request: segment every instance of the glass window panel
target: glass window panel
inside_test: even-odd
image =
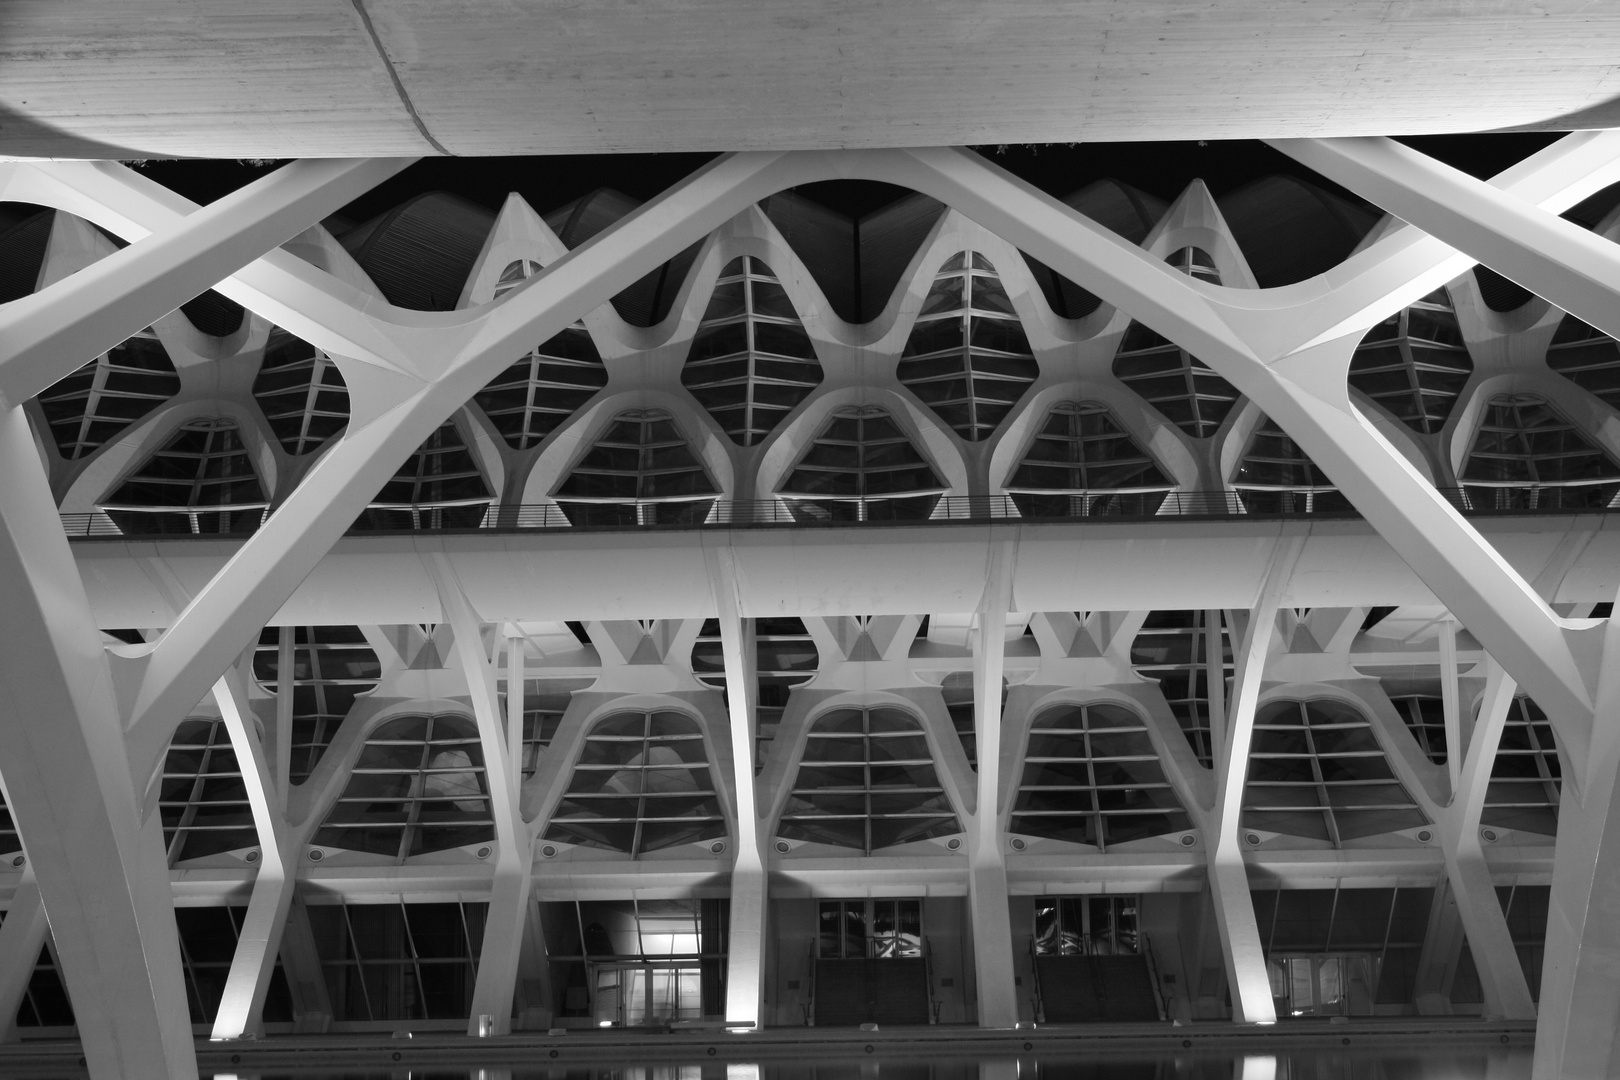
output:
[[[891,709],[841,709],[820,716],[811,726],[795,782],[777,830],[780,836],[861,849],[867,852],[895,844],[960,832],[960,825],[940,785],[930,751],[919,723],[906,713]],[[844,819],[835,825],[824,820],[830,817]]]
[[[1168,786],[1151,740],[1140,718],[1118,705],[1099,703],[1082,706],[1064,705],[1050,707],[1035,718],[1026,749],[1024,770],[1010,825],[1013,832],[1105,847],[1109,843],[1122,843],[1188,828],[1188,820],[1174,791]],[[1103,827],[1104,814],[1130,812],[1131,819]],[[1172,813],[1148,812],[1157,806]],[[1151,796],[1142,786],[1153,785]],[[1139,757],[1140,761],[1118,760]]]

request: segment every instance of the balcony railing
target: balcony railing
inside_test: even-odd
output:
[[[923,495],[859,498],[779,498],[752,501],[700,500],[603,503],[494,504],[485,499],[423,505],[374,505],[362,511],[348,535],[430,532],[519,532],[541,530],[622,531],[706,528],[911,526],[1008,522],[1140,522],[1174,520],[1289,519],[1354,519],[1360,515],[1340,493],[1320,489],[1250,489],[1220,492],[1032,493],[978,497]],[[272,513],[268,506],[256,505],[215,508],[111,507],[93,512],[60,515],[67,535],[72,539],[251,535]],[[1616,513],[1617,484],[1577,486],[1481,486],[1439,489],[1441,496],[1465,516]]]

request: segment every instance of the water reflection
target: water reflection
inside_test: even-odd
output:
[[[887,1060],[849,1052],[845,1046],[805,1046],[802,1052],[816,1061],[668,1064],[664,1065],[588,1063],[532,1065],[525,1062],[463,1069],[437,1067],[341,1072],[272,1070],[215,1073],[212,1080],[1529,1080],[1533,1051],[1528,1047],[1367,1050],[1308,1050],[1276,1054],[1239,1054],[1190,1051],[1170,1054],[1023,1055],[977,1059],[964,1055],[926,1059]]]

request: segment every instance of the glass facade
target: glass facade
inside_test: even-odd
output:
[[[1114,704],[1097,704],[1053,707],[1039,714],[1032,723],[1019,788],[1009,828],[1012,832],[1092,845],[1105,851],[1111,845],[1188,830],[1192,822],[1167,778],[1143,721],[1128,709]]]
[[[1212,437],[1238,399],[1237,390],[1192,354],[1139,322],[1132,322],[1125,332],[1113,363],[1113,374],[1193,439]],[[1216,285],[1222,283],[1209,255],[1200,249],[1188,247],[1173,253],[1166,262],[1193,277]]]
[[[318,763],[358,696],[375,688],[381,676],[381,663],[358,626],[294,626],[292,682],[293,708],[289,781],[301,785]],[[280,627],[265,627],[253,658],[253,674],[265,691],[276,695],[280,689]]]
[[[1425,435],[1439,435],[1474,367],[1464,343],[1455,310],[1446,290],[1440,289],[1370,329],[1352,356],[1348,380],[1351,387],[1367,395],[1415,431]]]
[[[181,384],[170,356],[150,327],[84,365],[37,397],[56,448],[64,459],[76,460],[90,456],[134,423],[177,394]]]
[[[1008,294],[989,260],[977,252],[962,252],[944,262],[924,301],[901,357],[898,379],[964,440],[976,441],[989,437],[1040,372]]]
[[[876,406],[840,409],[830,418],[789,474],[779,493],[799,521],[912,519],[929,517],[946,488],[921,452],[885,409]]]
[[[457,424],[452,419],[427,438],[381,490],[353,528],[385,530],[432,528],[473,528],[483,520],[493,495]]]
[[[1327,699],[1304,701],[1273,701],[1257,711],[1241,820],[1243,827],[1330,842],[1336,849],[1347,841],[1431,824],[1394,774],[1368,720],[1352,705]]]
[[[170,864],[205,856],[257,847],[259,840],[237,756],[230,743],[226,727],[222,720],[188,719],[177,727],[163,765],[159,805]]]
[[[537,446],[608,383],[607,371],[596,345],[583,322],[577,322],[520,358],[473,397],[512,450],[524,450]],[[501,276],[493,297],[499,299],[540,268],[530,260],[518,260],[509,265]]]
[[[488,907],[487,903],[309,903],[308,917],[335,1021],[429,1020],[465,1020],[469,1014]]]
[[[682,383],[736,444],[749,447],[763,440],[824,378],[812,343],[784,289],[762,259],[739,256],[723,268],[681,372]]]
[[[101,507],[123,533],[226,533],[250,531],[257,526],[269,504],[235,420],[217,418],[188,421],[112,493]]]
[[[1234,670],[1230,627],[1223,612],[1198,610],[1158,610],[1149,612],[1131,646],[1131,662],[1137,675],[1157,681],[1171,710],[1176,717],[1199,763],[1210,768],[1214,757],[1210,723],[1210,684],[1208,627],[1216,625],[1221,654],[1221,684],[1216,691],[1225,694],[1225,681]]]
[[[1258,425],[1232,479],[1232,485],[1241,495],[1244,507],[1251,512],[1297,512],[1316,513],[1335,510],[1350,510],[1350,504],[1337,490],[1330,479],[1274,421],[1266,416]]]
[[[340,370],[326,353],[279,329],[272,331],[252,392],[281,447],[294,457],[318,449],[346,427],[349,414],[348,392]]]
[[[1091,514],[1098,502],[1107,502],[1113,492],[1145,493],[1171,490],[1175,487],[1145,450],[1121,427],[1103,403],[1069,401],[1053,406],[1005,486],[1021,515],[1070,517]],[[1140,512],[1151,513],[1155,506],[1145,502]]]
[[[1547,353],[1546,361],[1549,368],[1578,385],[1612,407],[1620,407],[1620,342],[1571,315],[1564,315]]]
[[[781,837],[856,849],[868,853],[899,844],[960,833],[962,828],[938,778],[926,737],[918,720],[896,708],[837,709],[816,719],[811,725],[791,793],[776,832]]]
[[[573,524],[700,524],[708,515],[719,494],[704,465],[680,431],[670,413],[659,408],[621,412],[606,427],[556,491],[555,499]]]
[[[1140,946],[1138,923],[1139,898],[1135,896],[1096,896],[1092,897],[1039,897],[1034,902],[1035,919],[1033,947],[1035,955],[1125,955],[1138,953]]]
[[[1532,508],[1543,503],[1569,509],[1608,507],[1620,489],[1620,466],[1544,399],[1532,394],[1508,394],[1491,398],[1460,477],[1471,504],[1484,508]]]
[[[729,907],[728,900],[688,898],[545,902],[539,905],[557,1017],[588,1018],[595,1027],[637,1027],[724,1017]]]
[[[1301,889],[1273,889],[1251,885],[1255,913],[1279,1018],[1371,1014],[1377,1011],[1403,1012],[1411,1003],[1434,894],[1432,887]]]
[[[924,954],[924,943],[921,901],[914,899],[823,900],[818,903],[818,926],[817,955],[818,959],[898,959],[920,957]]]
[[[350,773],[346,786],[313,839],[316,845],[384,855],[398,863],[414,855],[493,841],[494,833],[482,750],[475,722],[470,717],[452,715],[404,716],[384,721],[370,732]]]
[[[563,797],[545,833],[546,839],[616,851],[635,856],[678,845],[725,837],[727,829],[711,773],[702,727],[691,716],[671,711],[621,712],[598,720],[588,734]]]

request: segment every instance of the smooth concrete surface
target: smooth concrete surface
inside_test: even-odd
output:
[[[995,144],[999,143],[1325,136],[1607,127],[1620,121],[1613,57],[1620,10],[1605,4],[1439,4],[1416,0],[1349,0],[1333,4],[1254,0],[1191,4],[1170,0],[1010,0],[990,6],[968,0],[815,1],[785,7],[734,0],[684,0],[648,5],[572,0],[261,0],[249,5],[167,0],[20,1],[0,14],[0,150],[11,155],[101,158],[479,155]]]
[[[338,541],[272,619],[272,625],[437,623],[444,618],[427,564],[432,553],[445,553],[478,616],[487,621],[529,619],[539,610],[558,620],[712,617],[715,601],[707,579],[705,552],[718,548],[734,555],[743,617],[976,611],[986,554],[992,540],[1007,540],[1018,550],[1012,588],[1014,610],[1140,610],[1148,608],[1246,608],[1255,601],[1275,546],[1291,537],[1305,538],[1280,601],[1288,607],[1438,603],[1396,551],[1364,521],[1343,520],[941,524],[810,529],[662,529],[644,532],[545,531],[351,536]],[[243,545],[235,539],[184,538],[75,541],[72,547],[99,627],[169,625],[178,613],[162,582],[175,581],[194,596]],[[1552,602],[1610,601],[1620,585],[1620,516],[1547,516],[1476,518],[1475,525],[1500,556],[1527,578],[1554,573]],[[1568,542],[1580,551],[1566,566],[1558,558]]]

